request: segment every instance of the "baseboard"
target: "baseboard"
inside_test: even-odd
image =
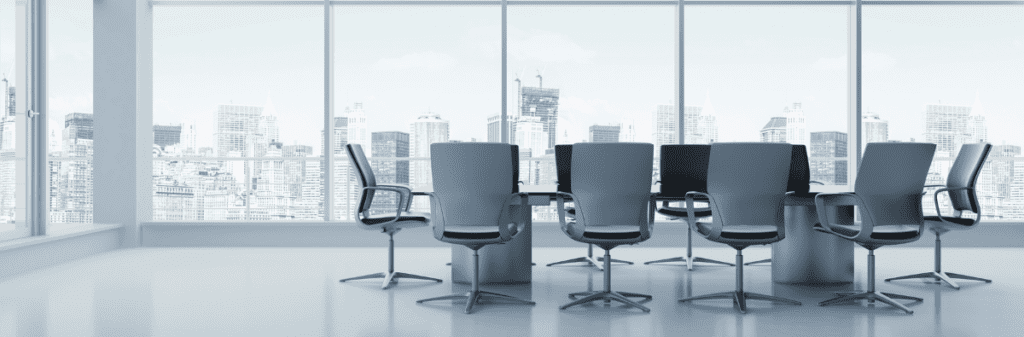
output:
[[[196,223],[183,224],[167,223],[144,223],[142,227],[142,246],[147,247],[379,247],[387,244],[387,236],[379,232],[362,229],[351,223],[332,224],[326,223],[302,223],[288,224]],[[1024,247],[1024,225],[981,225],[973,230],[952,232],[943,236],[943,247]],[[684,247],[686,243],[687,228],[681,224],[660,223],[655,226],[651,239],[637,245],[641,247]],[[569,239],[555,223],[539,223],[533,225],[533,247],[578,247],[584,244]],[[449,244],[435,240],[430,229],[425,227],[404,230],[395,235],[396,247],[449,247]],[[930,247],[934,245],[934,234],[926,233],[918,241],[900,246],[905,247]],[[721,244],[708,241],[694,233],[693,247],[721,247]]]
[[[49,235],[6,241],[0,244],[0,275],[0,279],[6,278],[34,270],[72,261],[96,254],[121,248],[121,226],[115,225],[88,225],[77,229]]]

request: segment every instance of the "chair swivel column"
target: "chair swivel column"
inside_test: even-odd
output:
[[[603,261],[604,257],[597,257],[596,260],[593,256],[593,244],[588,244],[587,256],[575,258],[547,264],[548,267],[552,266],[557,265],[582,262],[586,263],[590,266],[594,266],[600,270],[603,270],[603,263],[599,263],[598,261]],[[632,265],[633,262],[615,259],[610,262],[616,263],[620,263]]]

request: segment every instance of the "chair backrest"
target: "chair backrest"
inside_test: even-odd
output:
[[[519,193],[519,183],[520,172],[519,168],[520,164],[519,159],[519,149],[518,145],[511,145],[512,165],[512,175],[513,193]]]
[[[662,145],[660,151],[660,176],[661,186],[660,195],[668,197],[683,197],[687,192],[692,191],[706,193],[708,169],[711,149],[711,145]]]
[[[578,220],[586,226],[641,226],[648,223],[651,184],[650,180],[653,172],[653,145],[649,143],[577,143],[572,146],[571,169],[571,181]]]
[[[513,186],[508,183],[508,177],[513,175],[513,161],[510,155],[511,145],[504,143],[435,143],[430,146],[431,165],[433,184],[433,192],[437,197],[439,205],[432,202],[432,221],[438,221],[444,226],[496,226],[501,208],[513,192]],[[440,206],[440,210],[434,207]]]
[[[360,145],[358,144],[346,144],[346,150],[350,160],[354,168],[358,174],[361,187],[371,187],[376,186],[375,176],[369,163]],[[362,193],[356,212],[359,213],[363,212],[371,207],[374,194],[374,190],[365,190],[365,193]]]
[[[921,195],[934,154],[937,145],[928,143],[867,143],[857,174],[854,191],[865,203],[867,209],[860,209],[862,217],[870,216],[874,225],[916,224],[923,223]]]
[[[713,143],[711,147],[708,175],[708,194],[712,196],[713,220],[716,226],[761,225],[769,225],[784,226],[783,205],[791,165],[792,149],[790,144],[780,143]]]
[[[798,194],[805,194],[809,193],[810,176],[808,154],[807,156],[806,146],[801,144],[794,144],[792,147],[792,153],[791,162],[787,191],[792,191]]]
[[[946,187],[951,188],[971,187],[973,189],[965,190],[953,191],[949,193],[951,202],[955,210],[962,211],[970,211],[978,214],[980,209],[975,190],[973,190],[980,172],[990,152],[992,146],[987,143],[963,144],[959,153],[952,166],[947,178]]]
[[[560,192],[571,193],[571,171],[572,145],[568,144],[563,144],[561,145],[555,145],[556,173],[557,171],[557,188],[556,190]]]

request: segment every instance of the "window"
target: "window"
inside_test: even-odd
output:
[[[23,66],[24,42],[16,37],[24,32],[23,19],[19,18],[17,12],[22,5],[16,5],[15,0],[0,0],[0,73],[0,131],[0,240],[28,236],[31,232],[25,216],[25,198],[27,197],[25,168],[26,158],[25,145],[26,119],[24,114],[18,115],[17,105],[24,100],[24,92],[19,96],[20,85],[24,78]]]
[[[324,77],[323,73],[324,35],[322,6],[158,6],[153,9],[153,129],[153,221],[264,221],[323,220],[322,135],[324,116]]]
[[[1019,125],[1024,124],[1024,103],[1020,99],[1024,84],[1024,11],[1021,6],[866,6],[862,9],[863,33],[864,142],[910,141],[935,143],[937,147],[927,184],[944,184],[952,162],[959,152],[959,146],[966,143],[987,142],[994,146],[976,184],[983,217],[989,220],[1024,221],[1024,159],[1020,156],[1024,142],[1019,135]],[[925,201],[925,214],[936,214],[930,193]]]

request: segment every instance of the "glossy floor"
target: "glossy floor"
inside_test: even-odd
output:
[[[536,336],[1019,336],[1024,331],[1023,308],[1022,249],[946,248],[944,265],[951,271],[994,279],[994,283],[963,282],[961,290],[917,280],[877,284],[881,290],[925,298],[923,303],[911,305],[914,315],[908,315],[880,303],[818,307],[817,302],[831,297],[834,291],[864,289],[866,251],[857,249],[857,281],[850,286],[814,287],[771,284],[770,265],[745,267],[746,290],[801,300],[804,306],[776,305],[752,302],[747,315],[737,313],[726,299],[679,304],[677,298],[734,289],[734,268],[702,265],[689,272],[679,265],[613,266],[612,290],[653,294],[649,314],[617,305],[589,305],[560,310],[570,292],[603,288],[602,274],[593,267],[544,267],[548,263],[579,256],[586,248],[535,248],[532,285],[487,286],[483,289],[533,299],[536,306],[480,304],[473,315],[462,314],[462,305],[444,301],[416,305],[415,300],[466,290],[469,286],[450,283],[449,267],[444,266],[451,250],[442,248],[397,248],[397,270],[441,278],[444,283],[403,280],[388,290],[381,290],[379,280],[339,283],[338,279],[380,271],[386,266],[386,248],[297,248],[137,249],[114,251],[0,281],[0,336]],[[887,247],[877,251],[878,279],[929,270],[933,263],[930,249]],[[623,247],[613,250],[613,258],[639,262],[680,255],[682,249]],[[699,255],[731,262],[734,252],[729,248],[702,248]],[[768,257],[771,251],[761,246],[744,251],[747,261]]]

